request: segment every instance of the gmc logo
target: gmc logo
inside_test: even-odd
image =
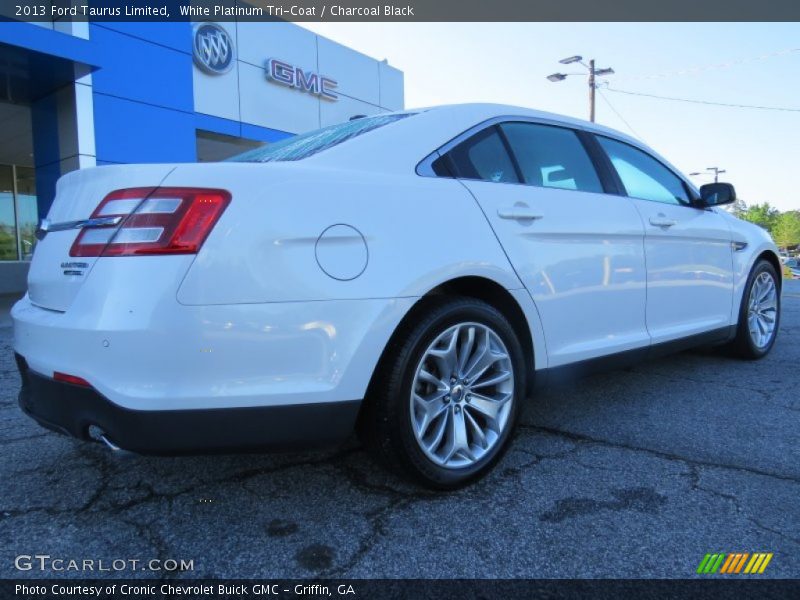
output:
[[[295,88],[303,92],[309,93],[331,101],[336,101],[339,97],[333,90],[339,84],[334,80],[320,75],[311,71],[307,72],[300,68],[274,58],[267,60],[266,67],[266,77],[273,82]]]

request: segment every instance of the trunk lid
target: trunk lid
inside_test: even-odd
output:
[[[46,219],[54,225],[87,219],[104,198],[112,191],[126,188],[159,186],[176,165],[120,165],[96,167],[72,172],[59,179],[55,198]],[[96,257],[70,257],[70,248],[82,229],[72,228],[58,231],[50,231],[37,243],[28,276],[28,291],[31,302],[44,308],[63,312],[68,309],[83,283],[87,280],[97,259]]]

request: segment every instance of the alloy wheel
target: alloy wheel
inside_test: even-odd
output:
[[[514,372],[508,350],[499,335],[489,327],[480,323],[468,322],[454,325],[436,337],[425,351],[416,369],[410,399],[411,421],[415,439],[426,456],[438,466],[454,469],[466,467],[478,462],[495,447],[509,423],[514,395]]]
[[[748,305],[748,324],[751,340],[756,347],[760,349],[767,347],[774,337],[777,319],[777,311],[778,295],[776,283],[770,272],[762,271],[754,280],[751,287]]]

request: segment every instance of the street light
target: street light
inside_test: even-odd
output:
[[[558,61],[561,64],[569,64],[578,63],[585,67],[589,73],[588,82],[590,90],[590,121],[595,122],[595,97],[597,85],[595,78],[598,76],[602,76],[614,74],[613,68],[605,68],[595,69],[595,59],[589,60],[588,65],[583,62],[583,57],[576,55]],[[550,82],[558,82],[562,81],[571,75],[575,75],[580,73],[554,73],[546,77]]]
[[[718,167],[707,167],[706,170],[714,173],[714,182],[717,183],[719,174],[726,173],[726,170]],[[691,176],[710,175],[710,173],[702,172],[694,172],[689,174]]]

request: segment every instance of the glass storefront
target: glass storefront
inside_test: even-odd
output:
[[[35,174],[33,168],[10,165],[0,165],[0,261],[30,261],[35,243],[35,232],[38,222],[38,215],[35,185]]]
[[[0,164],[0,260],[19,260],[18,253],[16,218],[15,204],[14,200],[13,167]]]
[[[233,156],[263,145],[261,142],[225,135],[203,130],[196,130],[196,140],[197,158],[198,162],[210,162],[221,161]]]
[[[16,169],[16,208],[20,255],[22,260],[27,261],[31,260],[36,241],[35,234],[38,223],[38,209],[35,182],[35,172],[32,167],[18,167]]]

